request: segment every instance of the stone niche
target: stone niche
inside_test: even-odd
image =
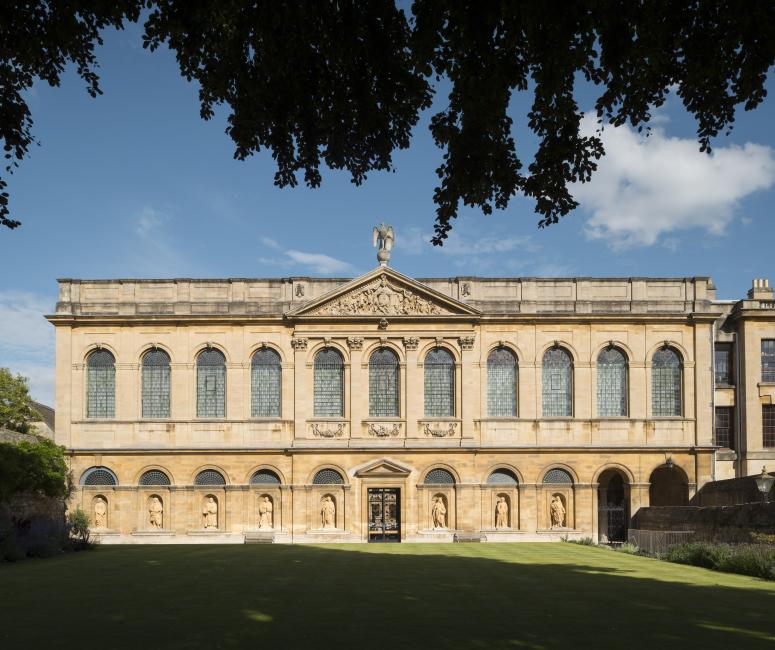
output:
[[[420,511],[418,521],[420,530],[432,532],[446,532],[455,530],[456,494],[454,485],[420,485],[418,489]],[[439,500],[441,501],[444,526],[439,526],[438,521],[434,521],[434,506]]]
[[[570,530],[575,529],[575,506],[574,489],[572,485],[545,485],[541,487],[542,497],[539,502],[544,504],[539,513],[539,528],[543,530]],[[561,506],[554,508],[555,517],[553,520],[553,504],[557,500]],[[561,519],[561,523],[556,522]]]
[[[307,509],[308,519],[308,530],[317,532],[340,531],[344,530],[346,525],[345,509],[346,505],[345,495],[347,486],[339,485],[314,485],[308,493]]]
[[[151,489],[138,489],[136,502],[137,512],[137,522],[136,531],[159,532],[171,529],[171,497],[169,489],[159,486],[153,486]]]
[[[485,523],[485,529],[509,531],[508,530],[519,530],[519,508],[518,489],[507,486],[501,486],[498,488],[492,488],[488,490],[489,494],[485,500],[489,506],[487,513],[488,519]],[[501,505],[505,503],[505,508]]]
[[[93,497],[91,503],[91,507],[89,512],[93,528],[99,530],[104,530],[110,527],[108,500],[104,495],[98,494]]]

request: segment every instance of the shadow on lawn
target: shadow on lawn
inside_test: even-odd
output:
[[[425,550],[411,556],[394,549],[360,551],[355,549],[299,546],[243,547],[144,547],[103,548],[94,553],[0,569],[0,598],[8,624],[0,628],[1,648],[76,647],[89,640],[107,648],[307,648],[593,648],[739,648],[772,647],[775,642],[775,590],[667,582],[632,573],[594,555],[605,551],[572,549],[555,564],[528,564],[518,548],[478,553]]]

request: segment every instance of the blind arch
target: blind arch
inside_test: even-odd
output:
[[[152,348],[143,355],[142,362],[142,418],[170,418],[170,358],[166,351],[159,348]]]
[[[489,353],[487,363],[487,393],[488,417],[517,417],[517,392],[518,370],[517,360],[512,351],[504,347],[497,347]]]
[[[206,418],[225,418],[226,373],[225,356],[220,350],[213,348],[205,348],[197,357],[197,417]]]
[[[598,417],[614,417],[627,415],[627,383],[628,367],[626,355],[618,347],[609,347],[601,351],[597,360],[597,391]]]

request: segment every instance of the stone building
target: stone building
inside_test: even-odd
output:
[[[710,278],[409,278],[383,264],[356,280],[299,277],[278,279],[61,280],[56,314],[47,317],[56,327],[56,440],[68,448],[77,486],[70,505],[84,507],[103,542],[236,542],[263,537],[277,541],[451,541],[456,534],[490,541],[555,540],[563,536],[623,539],[630,516],[644,505],[685,504],[706,481],[760,472],[762,464],[775,465],[775,300],[765,281],[756,281],[746,300],[718,301]]]

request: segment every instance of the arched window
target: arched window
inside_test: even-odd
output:
[[[506,468],[498,468],[491,473],[488,478],[487,483],[493,485],[514,485],[518,484],[518,480],[514,472]]]
[[[344,366],[341,354],[333,348],[324,348],[317,353],[314,362],[314,417],[344,417]]]
[[[426,475],[424,482],[424,484],[455,484],[454,476],[448,470],[441,468],[436,468],[429,471]]]
[[[337,470],[326,468],[317,472],[313,479],[313,484],[318,485],[340,485],[344,484],[344,480],[342,476]]]
[[[225,485],[225,480],[222,474],[216,470],[208,469],[198,473],[193,483],[198,486],[216,486]]]
[[[170,357],[163,349],[153,348],[144,355],[142,361],[142,418],[170,418]]]
[[[669,347],[665,347],[654,353],[652,360],[652,413],[653,417],[680,416],[682,411],[682,369],[681,358],[675,350]]]
[[[254,485],[260,484],[263,485],[271,484],[278,485],[282,483],[278,475],[273,471],[266,469],[262,469],[257,471],[251,476],[250,483]]]
[[[115,474],[109,469],[105,467],[91,467],[82,474],[80,484],[86,486],[112,486],[119,485]]]
[[[455,365],[454,360],[450,352],[443,348],[437,347],[427,353],[424,363],[424,417],[455,417]]]
[[[573,484],[573,480],[570,474],[566,470],[558,468],[548,470],[543,478],[543,484]]]
[[[255,352],[252,358],[251,371],[251,417],[280,417],[281,411],[281,360],[277,352],[268,348],[264,348]]]
[[[601,351],[597,360],[597,385],[598,417],[627,416],[627,361],[625,356],[618,348],[610,347]]]
[[[115,414],[115,360],[112,354],[106,349],[97,349],[87,356],[87,418],[113,418]]]
[[[493,417],[517,417],[517,362],[513,353],[505,347],[498,347],[489,354],[487,362],[488,381],[487,385],[488,397],[488,416]]]
[[[542,412],[544,417],[572,417],[573,385],[572,378],[573,366],[570,354],[565,350],[559,347],[552,347],[545,352],[542,365]]]
[[[379,348],[372,353],[369,360],[369,417],[399,417],[399,361],[395,352],[388,348]]]
[[[207,348],[200,353],[197,358],[197,417],[206,418],[220,418],[225,417],[225,395],[226,373],[225,358],[222,352],[213,348]]]
[[[166,486],[170,485],[170,479],[165,473],[159,470],[150,470],[143,473],[139,480],[138,484],[142,486]]]

